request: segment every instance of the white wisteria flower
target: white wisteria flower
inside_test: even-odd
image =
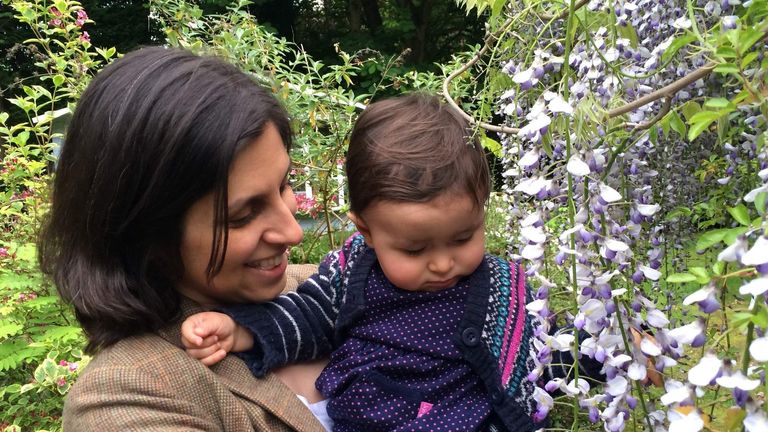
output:
[[[648,205],[650,204],[638,204],[637,207],[639,213],[644,216],[652,216],[657,213],[660,209],[660,205],[656,204]]]
[[[683,301],[683,305],[689,305],[697,303],[711,298],[715,295],[716,291],[714,286],[708,285],[700,289],[687,296]]]
[[[699,363],[688,371],[688,379],[690,383],[699,386],[708,386],[712,380],[713,381],[718,374],[722,366],[722,361],[715,355],[711,353],[707,353],[700,359]]]
[[[627,390],[629,384],[627,380],[623,376],[617,375],[612,379],[608,380],[605,385],[605,392],[610,395],[616,397],[625,394]]]
[[[527,244],[521,252],[521,256],[526,259],[531,261],[536,260],[542,257],[544,253],[544,248],[539,244]]]
[[[754,202],[754,201],[759,193],[764,192],[768,192],[768,183],[752,190],[745,195],[743,199],[747,202]]]
[[[525,239],[537,243],[543,243],[546,239],[546,235],[543,230],[543,227],[534,227],[533,225],[529,225],[524,227],[520,230],[520,235]]]
[[[764,413],[759,409],[755,409],[749,413],[743,422],[744,427],[747,432],[768,432],[768,419]]]
[[[518,183],[518,184],[514,189],[514,191],[521,192],[533,196],[537,194],[546,187],[546,181],[542,176],[537,176],[526,179]]]
[[[716,379],[716,383],[721,386],[731,389],[736,388],[746,391],[754,390],[760,384],[760,380],[752,380],[748,378],[740,371],[737,371],[729,375],[724,375]]]
[[[555,93],[555,96],[550,100],[548,104],[548,108],[551,113],[562,113],[567,115],[571,115],[574,111],[573,107],[567,102],[559,95]]]
[[[667,413],[670,421],[668,432],[696,432],[702,430],[704,426],[703,420],[697,410],[692,410],[686,414],[678,411],[676,409],[672,409]]]
[[[688,324],[671,330],[667,332],[667,336],[676,341],[680,344],[689,345],[700,335],[701,335],[704,329],[704,325],[700,320],[696,320]]]
[[[683,383],[675,380],[670,379],[665,382],[665,387],[666,393],[660,397],[661,404],[669,405],[683,402],[691,397],[691,392],[689,387]]]
[[[725,249],[719,253],[717,257],[718,261],[730,262],[734,262],[739,261],[747,249],[747,242],[745,237],[739,236],[734,242]]]
[[[575,154],[570,157],[568,162],[566,166],[567,171],[574,176],[581,177],[589,175],[591,171],[589,167],[578,155]]]
[[[519,165],[524,168],[527,168],[534,165],[539,159],[539,153],[538,149],[534,149],[525,153],[519,161]]]
[[[605,246],[610,250],[617,252],[623,252],[628,250],[629,246],[625,243],[621,241],[610,238],[605,239]]]
[[[754,359],[760,362],[768,362],[768,336],[763,336],[752,341],[749,348],[749,352]]]
[[[645,379],[647,375],[647,367],[643,364],[636,362],[632,362],[628,368],[627,372],[627,376],[631,379],[635,381],[641,381]]]
[[[641,264],[638,268],[643,274],[645,277],[653,281],[658,281],[661,275],[661,272],[650,267],[642,265]]]
[[[645,338],[641,342],[641,347],[640,345],[641,350],[645,355],[653,357],[657,356],[661,354],[661,348],[658,343],[649,339]]]
[[[739,292],[742,295],[748,295],[757,296],[762,294],[768,291],[768,276],[764,276],[755,279],[740,287]]]
[[[659,328],[664,328],[669,324],[669,320],[666,316],[662,310],[654,309],[647,312],[646,320],[648,324],[654,327]]]
[[[756,266],[768,263],[768,238],[763,236],[759,236],[754,245],[745,253],[741,256],[741,262],[746,266]]]
[[[606,184],[601,183],[599,187],[600,189],[600,197],[607,203],[615,202],[621,199],[622,195],[617,191],[609,186],[605,185]]]

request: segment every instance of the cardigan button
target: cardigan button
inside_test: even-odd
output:
[[[479,333],[478,329],[473,327],[469,327],[464,329],[462,333],[462,340],[464,344],[470,347],[478,346],[480,340]]]

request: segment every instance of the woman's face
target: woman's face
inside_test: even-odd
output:
[[[287,248],[302,241],[303,233],[294,216],[296,205],[294,194],[287,182],[290,165],[289,157],[276,127],[270,123],[261,135],[245,147],[236,155],[229,174],[228,187],[228,241],[226,253],[220,272],[208,283],[206,273],[212,247],[214,196],[210,193],[191,206],[184,219],[180,251],[185,270],[178,289],[180,293],[202,304],[211,305],[268,301],[278,296],[285,286],[285,272],[287,264]]]

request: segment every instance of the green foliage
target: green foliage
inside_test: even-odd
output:
[[[37,74],[18,88],[20,93],[6,99],[20,114],[21,121],[15,122],[7,112],[0,113],[0,135],[2,162],[0,167],[0,337],[0,428],[7,430],[60,430],[60,416],[64,395],[87,358],[82,356],[83,334],[69,308],[61,303],[53,287],[37,270],[35,240],[40,221],[48,207],[48,187],[54,158],[52,154],[62,134],[54,131],[53,122],[62,112],[67,112],[96,70],[115,55],[115,49],[94,51],[82,27],[90,20],[78,2],[62,0],[52,2],[3,0],[12,9],[18,22],[26,26],[32,37],[24,41],[39,53],[36,63]]]

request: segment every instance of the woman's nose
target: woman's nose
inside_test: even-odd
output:
[[[265,240],[271,243],[277,244],[294,245],[299,244],[303,238],[303,231],[295,217],[295,213],[297,209],[295,198],[292,191],[285,191],[271,222],[272,225],[265,234]]]

